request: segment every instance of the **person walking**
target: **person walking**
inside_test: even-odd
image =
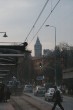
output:
[[[0,102],[4,101],[4,90],[5,84],[2,83],[1,85],[0,92]]]
[[[53,97],[54,102],[55,101],[53,106],[52,109],[52,110],[56,110],[55,109],[57,105],[63,110],[64,110],[64,109],[61,103],[62,101],[61,95],[59,90],[58,90],[56,86],[55,87],[55,91]]]
[[[4,98],[5,100],[3,101],[7,102],[8,98],[9,100],[10,98],[11,93],[9,88],[6,84],[5,86],[4,93],[5,97]]]

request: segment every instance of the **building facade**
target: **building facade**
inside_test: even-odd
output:
[[[14,75],[19,81],[21,81],[23,84],[25,80],[26,82],[27,80],[30,81],[31,73],[32,73],[31,70],[31,59],[30,55],[31,57],[31,52],[27,50],[26,50],[24,45],[0,45],[0,82],[2,82],[6,83],[11,80]]]
[[[34,57],[32,58],[34,71],[34,77],[33,78],[36,83],[37,84],[39,84],[48,83],[46,82],[50,83],[54,83],[54,69],[51,69],[55,67],[53,67],[54,62],[54,58],[52,57],[47,57],[41,56],[43,57],[38,58],[40,57]],[[52,64],[52,68],[51,67]]]

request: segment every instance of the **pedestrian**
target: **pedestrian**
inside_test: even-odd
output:
[[[0,102],[4,101],[4,90],[5,84],[2,83],[1,85],[0,92]]]
[[[11,93],[9,88],[6,84],[5,86],[4,92],[5,98],[4,102],[5,101],[6,103],[9,98],[10,100],[10,97]]]
[[[56,86],[55,87],[55,91],[53,97],[54,102],[55,101],[53,106],[52,109],[52,110],[56,110],[55,109],[57,105],[63,110],[64,110],[64,109],[61,103],[62,101],[61,95],[59,90],[58,90]]]

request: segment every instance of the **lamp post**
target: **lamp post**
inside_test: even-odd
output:
[[[3,37],[8,37],[6,34],[6,32],[0,32],[0,33],[4,33]]]
[[[47,25],[45,26],[48,27],[54,28],[55,34],[55,53],[56,51],[56,27],[55,26]],[[56,74],[57,76],[56,71],[56,52],[55,54],[55,85],[57,85],[57,77]]]
[[[50,27],[54,28],[55,32],[55,51],[56,49],[56,27],[55,26],[47,25],[46,26],[46,27]]]

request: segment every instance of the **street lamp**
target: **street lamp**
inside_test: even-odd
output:
[[[55,34],[55,53],[56,51],[56,27],[55,26],[47,25],[46,25],[46,27],[50,27],[54,28]],[[55,85],[57,85],[57,81],[56,72],[56,52],[55,54]]]
[[[4,33],[3,37],[8,37],[6,34],[6,32],[0,32],[0,33]]]

